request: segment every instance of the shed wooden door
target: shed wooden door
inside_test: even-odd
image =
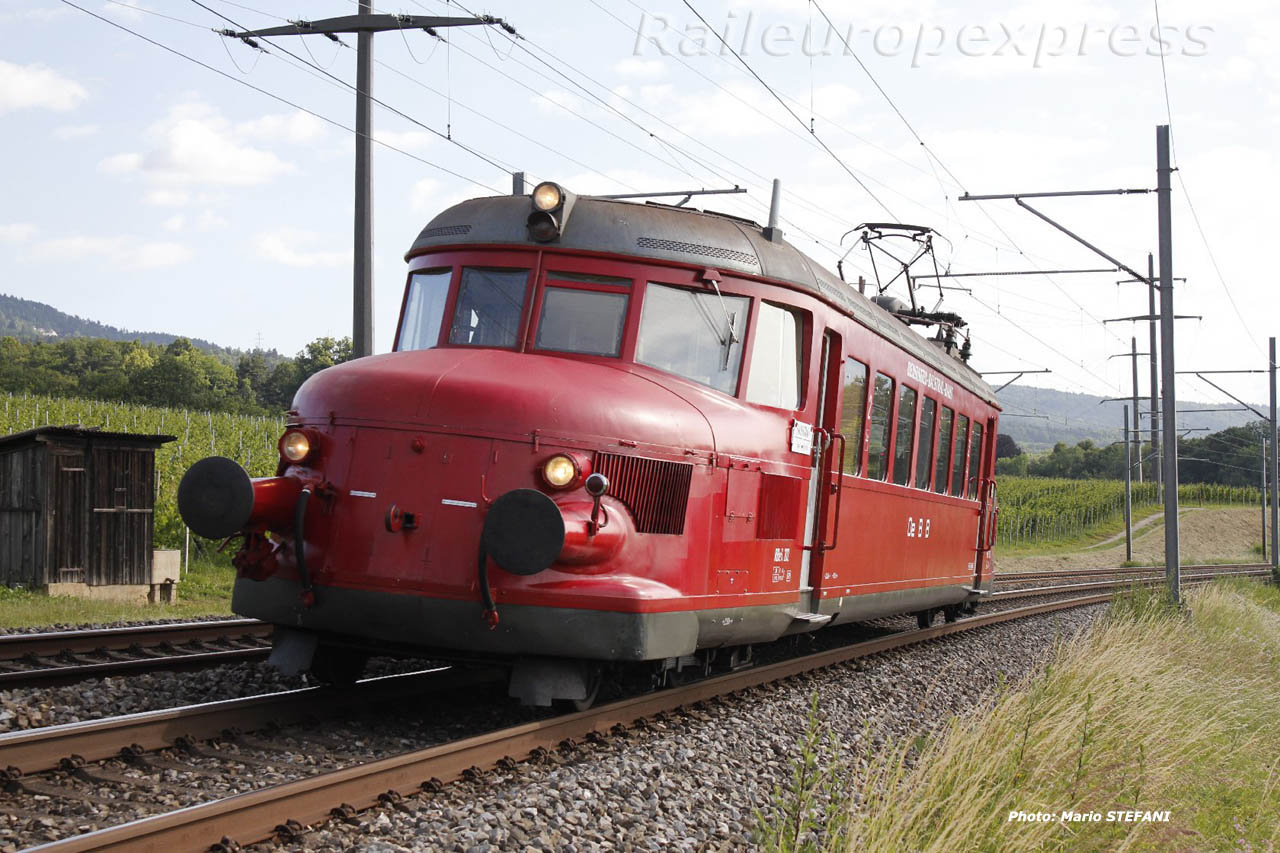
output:
[[[81,452],[54,452],[52,456],[54,472],[52,530],[49,581],[82,581],[87,567],[88,537],[90,520],[85,455]]]
[[[92,477],[93,525],[90,567],[86,580],[91,585],[149,583],[152,557],[154,458],[152,451],[127,448],[96,448],[92,450]]]

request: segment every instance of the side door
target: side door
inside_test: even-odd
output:
[[[991,575],[991,552],[995,543],[998,512],[997,491],[994,476],[994,450],[996,442],[996,421],[994,417],[988,417],[985,427],[975,419],[970,454],[970,494],[981,502],[975,560],[974,588],[981,588],[983,581]]]
[[[818,389],[818,404],[812,451],[812,464],[805,525],[805,543],[803,551],[800,590],[809,593],[820,587],[824,554],[838,546],[838,514],[840,498],[840,468],[847,450],[845,437],[840,432],[838,418],[839,411],[838,402],[842,379],[841,339],[838,333],[828,329],[823,336]],[[815,594],[812,598],[813,610],[817,603]]]

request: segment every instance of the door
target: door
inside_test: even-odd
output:
[[[88,540],[88,494],[84,454],[80,453],[56,453],[52,455],[55,479],[52,532],[51,564],[48,568],[48,581],[84,581]]]
[[[800,591],[809,594],[817,584],[813,582],[821,577],[823,554],[835,546],[837,539],[837,521],[832,499],[839,491],[838,468],[833,459],[845,449],[836,424],[837,398],[841,384],[841,350],[839,334],[827,329],[823,337],[818,387],[818,403],[812,451],[812,465],[805,525],[805,545],[802,557]]]
[[[985,576],[991,573],[991,552],[996,540],[998,513],[997,491],[994,476],[994,455],[996,443],[996,418],[989,418],[984,431],[985,440],[973,443],[981,448],[981,460],[970,459],[970,466],[978,466],[974,479],[981,505],[975,563],[974,588],[981,588]],[[979,426],[975,420],[975,430]]]

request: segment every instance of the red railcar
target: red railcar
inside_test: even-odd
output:
[[[348,677],[368,651],[414,652],[447,658],[500,658],[514,663],[513,692],[532,702],[585,696],[597,661],[655,661],[667,669],[793,633],[895,613],[954,614],[988,590],[998,406],[990,388],[944,342],[927,339],[824,270],[769,229],[732,217],[673,207],[580,197],[543,184],[533,195],[475,199],[447,209],[428,224],[407,254],[409,272],[394,351],[329,368],[307,381],[294,398],[277,478],[252,481],[227,459],[198,462],[183,483],[179,503],[193,530],[210,535],[244,534],[232,609],[279,625],[276,660]]]

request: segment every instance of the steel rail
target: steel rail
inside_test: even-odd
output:
[[[323,715],[335,715],[355,707],[422,694],[427,691],[460,688],[496,679],[492,668],[462,669],[444,666],[417,672],[366,679],[348,687],[321,686],[45,727],[0,734],[0,769],[0,777],[19,784],[24,776],[59,768],[63,759],[75,755],[91,762],[120,756],[124,752],[153,751],[170,747],[182,736],[195,740],[213,739],[231,728],[247,732]]]
[[[1163,574],[1166,570],[1161,566],[1140,566],[1136,567],[1026,572],[996,572],[992,576],[994,582],[1014,582],[1022,580],[1058,579],[1125,574]],[[1241,563],[1239,564],[1183,565],[1182,569],[1193,571],[1236,570],[1243,569],[1262,569],[1271,567],[1266,563]]]
[[[24,633],[0,635],[0,660],[8,660],[31,656],[50,656],[65,652],[84,653],[102,650],[124,650],[136,646],[152,646],[167,643],[206,642],[228,637],[246,637],[263,638],[269,636],[273,626],[254,619],[228,619],[214,621],[186,622],[98,629]]]
[[[233,649],[210,652],[190,652],[123,660],[78,664],[58,665],[4,672],[0,672],[0,690],[21,686],[46,685],[75,682],[90,678],[162,671],[186,671],[249,661],[266,659],[270,652],[269,646],[247,649]]]
[[[504,729],[166,813],[32,848],[49,853],[75,851],[203,850],[226,838],[242,845],[270,838],[278,827],[290,820],[306,825],[328,818],[333,810],[344,804],[360,809],[374,806],[388,791],[403,795],[460,778],[476,768],[490,768],[503,759],[521,760],[569,741],[604,733],[651,716],[829,666],[969,630],[1051,612],[1106,602],[1111,594],[1099,594],[1001,611],[897,634],[699,681],[684,687],[626,699],[594,709]]]
[[[260,643],[270,637],[273,625],[250,619],[235,619],[75,631],[41,632],[0,636],[0,688],[70,683],[90,678],[158,671],[184,671],[266,658],[270,650]],[[88,660],[77,656],[125,652],[138,655],[128,659]],[[218,649],[210,647],[213,642],[252,643],[251,647]],[[202,649],[183,649],[190,644],[198,644]],[[62,662],[69,656],[72,662]]]
[[[991,594],[988,600],[1003,600],[1099,589],[1109,589],[1136,584],[1145,585],[1163,582],[1163,577],[1146,579],[1134,579],[1088,582],[1077,584],[1066,584],[1044,587],[1034,587],[996,591]],[[1203,583],[1220,578],[1233,576],[1256,577],[1270,575],[1270,568],[1189,575],[1183,575],[1183,583]]]

